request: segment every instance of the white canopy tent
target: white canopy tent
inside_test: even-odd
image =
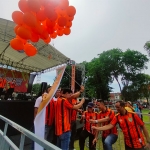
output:
[[[40,41],[36,43],[31,43],[37,48],[38,52],[35,56],[31,57],[29,57],[24,53],[19,52],[11,48],[10,44],[9,44],[11,39],[15,38],[16,35],[14,31],[15,23],[11,21],[0,18],[0,62],[1,66],[10,66],[18,70],[19,71],[31,73],[34,72],[42,72],[47,69],[52,68],[54,67],[68,62],[69,58],[64,55],[55,48],[49,44],[45,44],[41,39]],[[51,58],[48,58],[48,56],[51,56]]]

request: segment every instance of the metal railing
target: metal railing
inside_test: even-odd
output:
[[[57,147],[43,139],[38,137],[33,133],[29,131],[21,126],[8,119],[1,115],[0,114],[0,119],[4,121],[5,122],[4,131],[0,130],[0,150],[23,150],[24,148],[25,137],[27,137],[33,141],[37,143],[43,147],[43,149],[48,150],[61,150],[61,149]],[[6,134],[7,134],[8,126],[9,125],[11,126],[20,132],[21,136],[20,143],[19,147],[18,147],[10,140]]]

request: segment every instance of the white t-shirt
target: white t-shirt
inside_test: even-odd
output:
[[[42,100],[42,96],[41,96],[37,98],[35,103],[34,107],[38,107],[37,108],[39,107]]]

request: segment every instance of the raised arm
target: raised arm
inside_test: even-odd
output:
[[[81,106],[82,108],[82,106],[85,101],[85,99],[83,97],[80,102],[80,103],[77,104],[73,106],[73,109],[78,110]]]
[[[115,126],[111,124],[107,124],[109,125],[106,125],[102,127],[100,127],[92,126],[92,129],[97,129],[95,130],[103,131],[111,129]]]

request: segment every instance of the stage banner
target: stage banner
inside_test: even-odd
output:
[[[0,68],[0,77],[4,76],[3,77],[6,79],[7,83],[6,81],[6,85],[5,89],[7,90],[9,87],[8,81],[9,82],[13,80],[11,79],[16,79],[16,86],[14,90],[16,92],[23,92],[23,93],[27,92],[28,84],[29,79],[30,75],[29,73],[21,72],[14,70],[12,70],[4,68]]]
[[[72,65],[72,71],[71,84],[71,89],[74,94],[75,88],[75,68],[76,70],[75,65]]]
[[[38,112],[34,120],[35,134],[40,138],[44,139],[45,127],[45,115],[46,107],[50,101],[53,97],[57,90],[59,86],[63,75],[65,70],[66,66],[64,66],[62,67],[57,69],[57,75],[55,80],[51,88],[50,92],[46,94],[46,92],[42,97],[42,101],[38,109]],[[35,141],[34,146],[34,150],[43,150],[43,146],[42,148],[39,144],[38,145]]]

